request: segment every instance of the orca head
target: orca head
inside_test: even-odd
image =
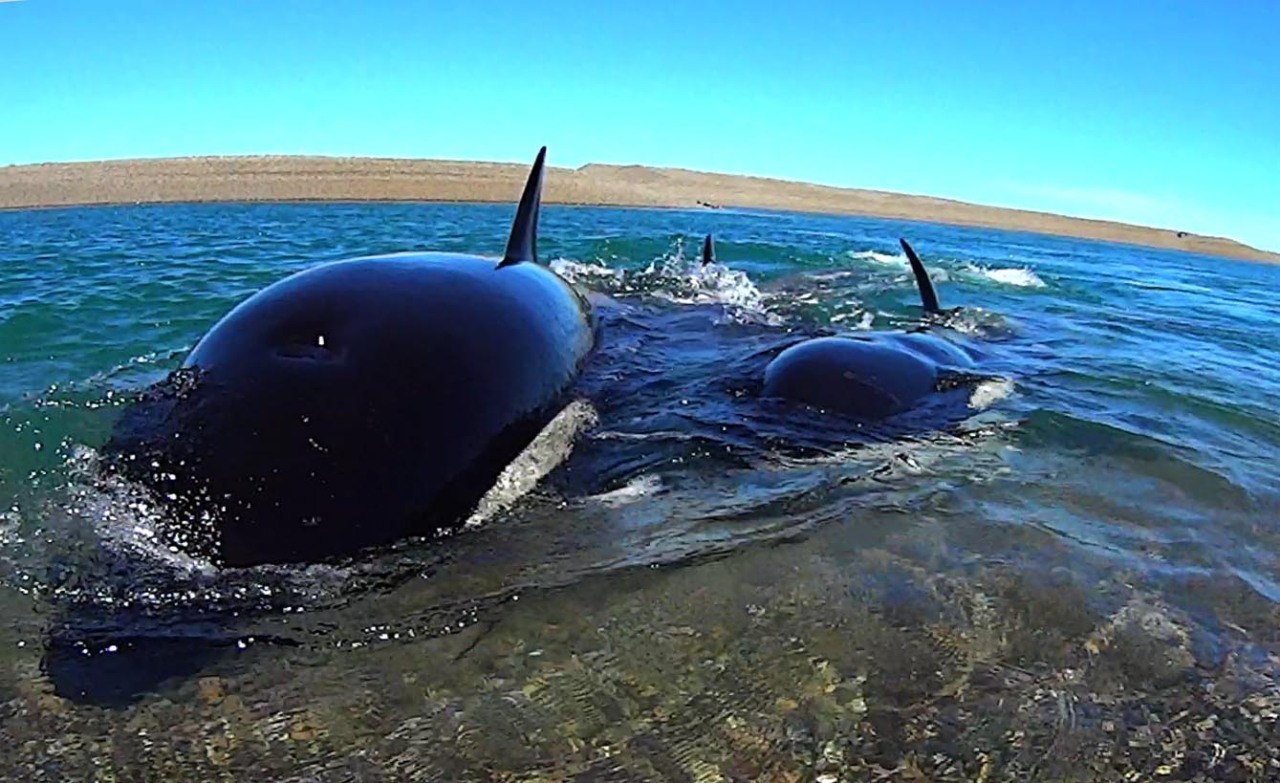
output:
[[[937,380],[937,366],[925,356],[871,335],[822,337],[806,340],[784,350],[766,366],[762,395],[766,397],[782,398],[818,409],[869,419],[882,419],[905,411],[934,390]]]
[[[208,331],[183,362],[195,379],[181,396],[122,416],[107,451],[140,465],[129,453],[155,454],[161,468],[134,476],[167,487],[158,474],[180,475],[179,495],[203,494],[233,511],[220,516],[220,560],[234,565],[319,559],[395,539],[417,530],[447,527],[491,486],[499,471],[558,410],[596,343],[591,307],[571,285],[537,261],[536,239],[545,152],[543,147],[526,182],[502,259],[454,253],[400,253],[328,262],[279,280],[242,301]]]

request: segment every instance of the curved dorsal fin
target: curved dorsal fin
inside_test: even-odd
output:
[[[715,262],[714,245],[713,239],[711,234],[707,234],[704,241],[701,264],[704,266]]]
[[[931,281],[925,268],[919,257],[905,239],[900,238],[900,243],[908,259],[915,277],[925,311],[935,314],[941,312],[937,296]]]
[[[536,246],[537,242],[537,228],[543,180],[544,161],[547,149],[544,145],[540,150],[530,172],[520,200],[504,256],[497,268],[524,262],[537,262]]]

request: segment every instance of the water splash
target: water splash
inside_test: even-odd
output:
[[[908,262],[904,254],[898,253],[884,253],[868,250],[866,251],[855,251],[847,253],[849,257],[856,260],[869,261],[878,264],[890,266],[909,266]]]
[[[973,388],[969,401],[969,407],[975,410],[985,410],[1010,397],[1015,391],[1015,384],[1010,379],[995,379],[982,382]]]
[[[729,321],[778,324],[783,320],[770,310],[765,297],[747,273],[718,263],[703,264],[697,255],[686,257],[683,238],[677,238],[670,248],[659,257],[638,268],[610,267],[601,260],[586,262],[565,258],[555,258],[550,267],[570,281],[607,295],[649,298],[684,305],[718,305],[724,307],[724,315]]]
[[[994,282],[1015,287],[1026,288],[1045,288],[1047,284],[1031,269],[1026,267],[1004,268],[990,268],[974,264],[970,264],[965,269],[970,273]]]

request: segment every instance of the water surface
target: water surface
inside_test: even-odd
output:
[[[1275,764],[1280,416],[1280,268],[1116,244],[896,221],[750,212],[545,207],[540,255],[591,295],[604,319],[605,343],[582,380],[577,401],[462,534],[437,542],[414,541],[334,565],[223,571],[153,544],[154,503],[135,488],[94,482],[93,459],[128,395],[163,377],[216,319],[244,297],[290,272],[346,256],[429,248],[499,255],[512,207],[426,204],[150,205],[0,213],[0,759],[21,778],[211,778],[447,780],[976,780],[1270,779]],[[988,374],[961,420],[941,431],[852,431],[838,420],[762,404],[750,393],[770,352],[806,334],[911,327],[922,315],[898,236],[908,237],[930,266],[944,307],[963,306],[945,334],[982,356]],[[703,233],[715,232],[720,264],[700,269],[695,256]]]

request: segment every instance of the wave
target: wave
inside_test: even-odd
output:
[[[958,270],[966,275],[973,276],[1004,285],[1025,288],[1045,288],[1047,284],[1031,267],[990,267],[975,263],[967,263]],[[852,259],[872,262],[879,265],[909,268],[909,263],[904,254],[883,253],[875,251],[858,251],[849,254]],[[935,283],[951,281],[952,276],[947,267],[939,265],[938,259],[927,259],[926,264]]]
[[[867,250],[869,251],[857,251],[849,253],[850,257],[857,260],[869,261],[880,264],[894,266],[908,266],[908,262],[904,254],[883,253]]]
[[[1002,284],[1016,287],[1031,288],[1044,288],[1048,285],[1032,270],[1026,267],[1004,268],[989,268],[974,264],[966,266],[966,271],[983,278]]]

